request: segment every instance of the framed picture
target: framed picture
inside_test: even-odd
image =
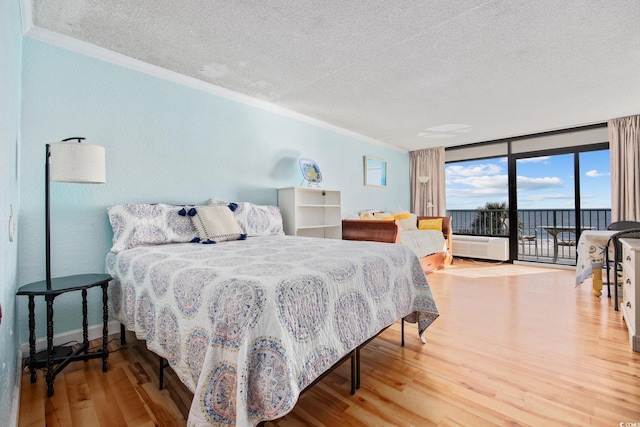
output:
[[[303,181],[306,180],[309,186],[319,187],[319,184],[322,180],[322,175],[320,171],[319,167],[316,162],[310,159],[306,158],[300,158],[299,161],[300,168],[303,176]]]
[[[381,159],[373,157],[368,156],[364,156],[364,185],[369,186],[374,186],[383,187],[387,185],[387,162]]]

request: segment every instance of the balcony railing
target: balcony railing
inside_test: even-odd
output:
[[[546,262],[562,264],[575,265],[576,259],[576,243],[578,239],[575,233],[575,211],[571,209],[518,210],[518,218],[515,222],[508,217],[508,210],[475,209],[477,210],[448,210],[446,214],[452,216],[452,229],[454,234],[509,237],[509,228],[517,224],[518,230],[518,253],[516,259],[520,260]],[[581,229],[604,230],[611,221],[611,209],[584,209],[579,212]],[[556,234],[558,244],[554,244],[553,234]]]

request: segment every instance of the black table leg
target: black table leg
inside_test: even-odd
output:
[[[46,299],[47,313],[47,371],[46,375],[47,389],[47,396],[49,397],[53,396],[54,392],[53,382],[55,377],[54,373],[53,364],[54,347],[53,346],[53,336],[54,332],[53,327],[53,302],[54,296],[48,295],[44,298]]]
[[[83,326],[83,340],[84,354],[88,354],[88,321],[87,316],[88,318],[87,301],[87,290],[82,288],[82,304]],[[87,358],[83,361],[87,362]]]
[[[35,383],[37,378],[36,368],[36,364],[35,325],[35,309],[34,296],[30,295],[28,300],[29,316],[29,339],[30,355],[29,359],[30,381],[31,383]]]
[[[106,282],[102,285],[103,301],[103,331],[102,354],[102,371],[105,372],[108,370],[108,304],[108,297],[107,292],[108,282]]]

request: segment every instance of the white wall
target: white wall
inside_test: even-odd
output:
[[[22,39],[18,1],[0,1],[0,8],[0,304],[2,308],[2,322],[0,326],[0,413],[2,425],[15,425],[15,409],[19,399],[14,390],[21,378],[17,373],[18,334],[15,299],[15,293],[17,289],[17,240],[11,242],[9,238],[9,219],[12,210],[17,217],[18,211],[18,155],[20,112],[20,99],[21,47]]]
[[[23,284],[44,279],[44,144],[73,136],[85,136],[88,142],[105,146],[107,159],[107,184],[89,185],[51,183],[52,226],[52,272],[54,277],[75,274],[104,271],[104,261],[112,236],[105,209],[111,205],[132,202],[161,202],[177,204],[199,204],[213,198],[277,205],[277,188],[300,185],[301,177],[297,162],[298,157],[310,157],[319,164],[323,177],[322,187],[342,190],[343,214],[369,208],[389,209],[409,205],[408,154],[235,101],[217,96],[30,39],[24,38],[20,206],[19,282]],[[54,316],[56,333],[77,329],[80,316],[79,295],[64,295],[56,299]],[[363,158],[364,154],[388,160],[388,188],[363,186]],[[90,324],[99,324],[99,297],[94,293],[90,298]],[[26,304],[21,304],[21,341],[27,340]],[[44,324],[38,323],[37,336],[45,336]],[[39,304],[36,317],[44,318],[43,304]]]

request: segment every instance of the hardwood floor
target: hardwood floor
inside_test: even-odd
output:
[[[457,426],[514,425],[539,426],[564,425],[618,426],[622,423],[640,423],[640,354],[631,350],[626,326],[610,299],[592,297],[589,281],[575,288],[574,271],[507,265],[495,265],[456,260],[453,266],[427,276],[441,315],[426,332],[427,345],[420,343],[413,324],[406,327],[406,347],[399,346],[400,328],[396,323],[361,351],[362,386],[354,397],[349,394],[349,363],[342,365],[302,396],[292,413],[266,426]],[[56,378],[54,398],[46,399],[43,373],[30,385],[28,372],[23,375],[19,426],[185,426],[191,395],[170,372],[165,378],[166,390],[157,389],[157,359],[129,336],[129,347],[110,354],[108,373],[101,373],[99,360],[72,363]],[[120,346],[116,339],[110,345],[113,351]]]

